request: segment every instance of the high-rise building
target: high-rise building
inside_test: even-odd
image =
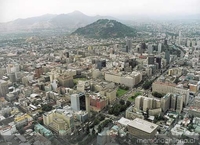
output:
[[[161,53],[162,51],[162,44],[160,42],[158,45],[158,53]]]
[[[128,54],[129,50],[128,46],[125,47],[125,48],[120,51],[125,52],[127,52]]]
[[[152,105],[150,104],[152,104],[150,99],[148,98],[144,98],[143,103],[143,111],[147,111],[147,109],[151,109],[150,105],[151,107]]]
[[[164,41],[164,45],[168,45],[167,42],[166,38]]]
[[[86,110],[86,98],[85,94],[81,93],[79,95],[80,109],[81,110]]]
[[[187,42],[187,47],[190,47],[190,39],[188,39]]]
[[[66,57],[69,58],[69,52],[66,52]]]
[[[169,110],[170,106],[170,102],[171,94],[167,93],[169,94],[167,94],[163,97],[161,99],[161,108],[163,112],[167,112],[165,111]]]
[[[181,95],[177,97],[177,100],[176,111],[180,113],[182,111],[183,107],[183,96]]]
[[[148,44],[148,53],[151,54],[152,54],[153,50],[153,48],[152,44]]]
[[[177,95],[176,94],[172,94],[171,96],[171,100],[170,107],[171,109],[176,110],[177,100]]]
[[[181,31],[179,31],[179,45],[181,45],[181,39],[182,35],[181,37]]]
[[[154,64],[154,57],[155,59],[154,55],[148,55],[148,65]]]
[[[9,92],[8,87],[8,83],[6,81],[2,80],[0,80],[0,95],[4,97],[5,97],[8,92]]]
[[[114,54],[115,52],[113,48],[110,49],[110,54]]]
[[[141,43],[136,47],[137,51],[136,49],[137,53],[143,54],[141,53],[144,53],[146,48],[146,44],[143,42]]]
[[[126,39],[126,48],[128,49],[127,52],[129,52],[132,48],[132,42],[129,38],[127,41]]]
[[[2,78],[6,73],[6,69],[4,68],[0,68],[0,79],[2,79]]]
[[[169,64],[170,60],[170,53],[168,49],[167,51],[166,49],[165,54],[166,63]]]
[[[184,104],[183,106],[184,108],[184,105],[188,105],[189,97],[189,91],[188,89],[188,94],[181,94],[183,97],[183,104]]]
[[[175,36],[173,36],[170,38],[174,41],[175,40]]]
[[[77,94],[72,94],[71,97],[71,105],[72,109],[76,111],[83,110],[87,110],[88,109],[89,111],[88,107],[89,103],[88,105],[88,99],[85,95],[84,93],[81,93]]]
[[[156,63],[158,63],[158,69],[161,69],[161,59],[163,58],[159,57],[156,57]]]
[[[15,78],[17,82],[20,81],[21,81],[22,77],[22,72],[15,72]]]
[[[200,40],[197,41],[197,46],[200,46]]]
[[[135,98],[135,106],[137,109],[141,109],[141,108],[143,105],[143,100],[144,96],[139,96]]]
[[[89,114],[90,112],[90,98],[88,94],[86,94],[85,97],[86,106],[86,110]]]
[[[148,109],[153,109],[151,110],[155,109],[160,108],[160,100],[155,99],[143,96],[139,96],[135,98],[135,108],[139,109],[140,110],[146,111],[148,107]]]
[[[80,103],[79,94],[72,94],[71,97],[71,106],[73,110],[78,111],[80,110]]]
[[[145,50],[146,49],[146,45],[145,42],[142,42],[141,45],[141,49]]]
[[[193,48],[196,44],[196,41],[194,40],[192,40],[192,46]]]
[[[12,83],[16,82],[16,77],[14,72],[13,72],[9,74],[9,78]]]

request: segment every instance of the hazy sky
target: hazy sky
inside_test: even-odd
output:
[[[200,0],[0,0],[0,22],[4,22],[13,20],[19,18],[24,18],[42,15],[49,13],[50,14],[55,14],[68,13],[73,11],[78,10],[88,15],[108,15],[112,16],[121,15],[163,15],[169,14],[173,15],[198,14],[200,13]]]

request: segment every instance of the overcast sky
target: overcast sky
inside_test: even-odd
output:
[[[87,15],[107,15],[111,16],[124,15],[167,15],[165,14],[172,15],[179,15],[196,14],[200,14],[200,0],[0,0],[0,22],[5,22],[17,19],[18,18],[24,18],[43,15],[48,13],[49,14],[59,14],[72,12],[76,10],[80,11]]]

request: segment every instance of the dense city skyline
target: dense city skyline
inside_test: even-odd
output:
[[[200,141],[200,23],[200,0],[115,0],[11,0],[0,0],[0,145],[10,144],[17,145],[123,145],[144,145],[148,144],[157,145],[163,144],[178,145],[182,144],[193,145],[199,145]]]
[[[85,1],[75,0],[72,1],[68,0],[67,1],[61,0],[60,1],[52,0],[49,1],[45,0],[41,1],[37,0],[31,0],[27,1],[23,0],[8,0],[4,1],[0,0],[0,22],[6,22],[14,20],[20,18],[25,18],[43,15],[46,14],[57,14],[68,13],[72,12],[76,10],[80,11],[87,15],[91,16],[98,15],[106,15],[118,17],[129,16],[143,16],[150,17],[163,15],[165,16],[167,15],[180,16],[198,14],[200,13],[198,7],[200,3],[198,0],[167,0],[169,1],[163,0],[152,0],[150,1],[146,0],[142,0],[138,1],[132,0],[117,1],[111,0],[108,1],[104,0],[99,1],[97,0],[83,0]]]

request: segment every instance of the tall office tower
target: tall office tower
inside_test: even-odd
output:
[[[176,38],[176,36],[173,36],[172,39],[175,40]]]
[[[189,88],[186,94],[183,94],[183,99],[184,105],[188,105],[189,97]],[[183,105],[183,107],[184,107],[184,106]]]
[[[178,96],[177,99],[176,111],[180,113],[182,111],[183,107],[183,96]]]
[[[9,74],[9,78],[12,83],[16,82],[16,77],[14,72],[13,72]]]
[[[101,64],[102,62],[102,67],[106,67],[106,60],[102,60],[102,61]]]
[[[147,107],[149,109],[152,109],[152,99],[148,98],[145,97],[143,101],[143,111],[147,111]]]
[[[6,81],[2,80],[0,80],[0,95],[4,97],[5,97],[8,92],[9,92],[8,89],[8,83]]]
[[[190,39],[188,39],[187,42],[187,47],[190,47]]]
[[[69,52],[66,52],[66,57],[69,58]]]
[[[141,54],[145,52],[146,48],[147,48],[145,42],[143,42],[138,45],[136,47],[137,50],[136,51]]]
[[[6,69],[4,68],[0,68],[0,80],[6,73]]]
[[[79,94],[72,94],[71,97],[71,106],[73,110],[78,111],[80,110],[80,103]]]
[[[162,51],[162,44],[160,42],[158,45],[158,53],[161,53]]]
[[[159,57],[156,57],[156,63],[158,63],[158,69],[161,69],[161,59],[163,58]]]
[[[80,93],[78,94],[72,94],[71,97],[71,105],[72,109],[73,109],[77,111],[82,110],[89,110],[88,106],[86,106],[91,104],[88,104],[88,97],[87,99],[84,93]]]
[[[81,93],[79,95],[80,109],[81,110],[86,110],[86,98],[85,94]]]
[[[197,46],[200,46],[200,40],[197,41]]]
[[[152,109],[157,108],[156,106],[156,102],[157,103],[155,99],[152,99]]]
[[[152,54],[153,50],[153,48],[152,44],[148,44],[148,53],[151,54]]]
[[[167,42],[166,38],[164,41],[164,45],[168,45]]]
[[[124,51],[128,53],[130,51],[128,46],[126,46]]]
[[[54,73],[52,71],[49,76],[50,78],[50,82],[52,83],[54,79]]]
[[[192,40],[192,46],[193,48],[196,44],[196,41],[194,40]]]
[[[86,94],[85,97],[86,106],[86,110],[89,114],[90,112],[90,99],[89,94]]]
[[[6,71],[7,73],[11,73],[11,70],[12,64],[8,64],[7,68],[6,66]]]
[[[128,52],[131,50],[132,46],[132,42],[129,38],[127,41],[126,39],[126,48],[128,48]]]
[[[139,45],[141,45],[141,49],[145,50],[146,48],[146,46],[145,42],[143,42]]]
[[[165,53],[165,58],[168,65],[170,61],[170,54],[169,50],[166,50]]]
[[[114,54],[114,49],[112,47],[110,50],[110,54]]]
[[[180,46],[181,44],[181,31],[179,31],[179,41],[178,42]]]
[[[174,110],[176,110],[177,100],[177,95],[175,94],[174,93],[171,97],[171,101],[170,108]]]
[[[148,65],[154,64],[154,57],[155,59],[154,55],[148,55]]]
[[[139,97],[136,97],[135,102],[135,106],[137,109],[141,109],[141,108],[143,105],[143,98],[145,97],[141,96],[137,96]]]
[[[167,94],[163,97],[161,99],[161,108],[163,112],[165,112],[170,108],[170,104],[171,94],[169,93]]]

